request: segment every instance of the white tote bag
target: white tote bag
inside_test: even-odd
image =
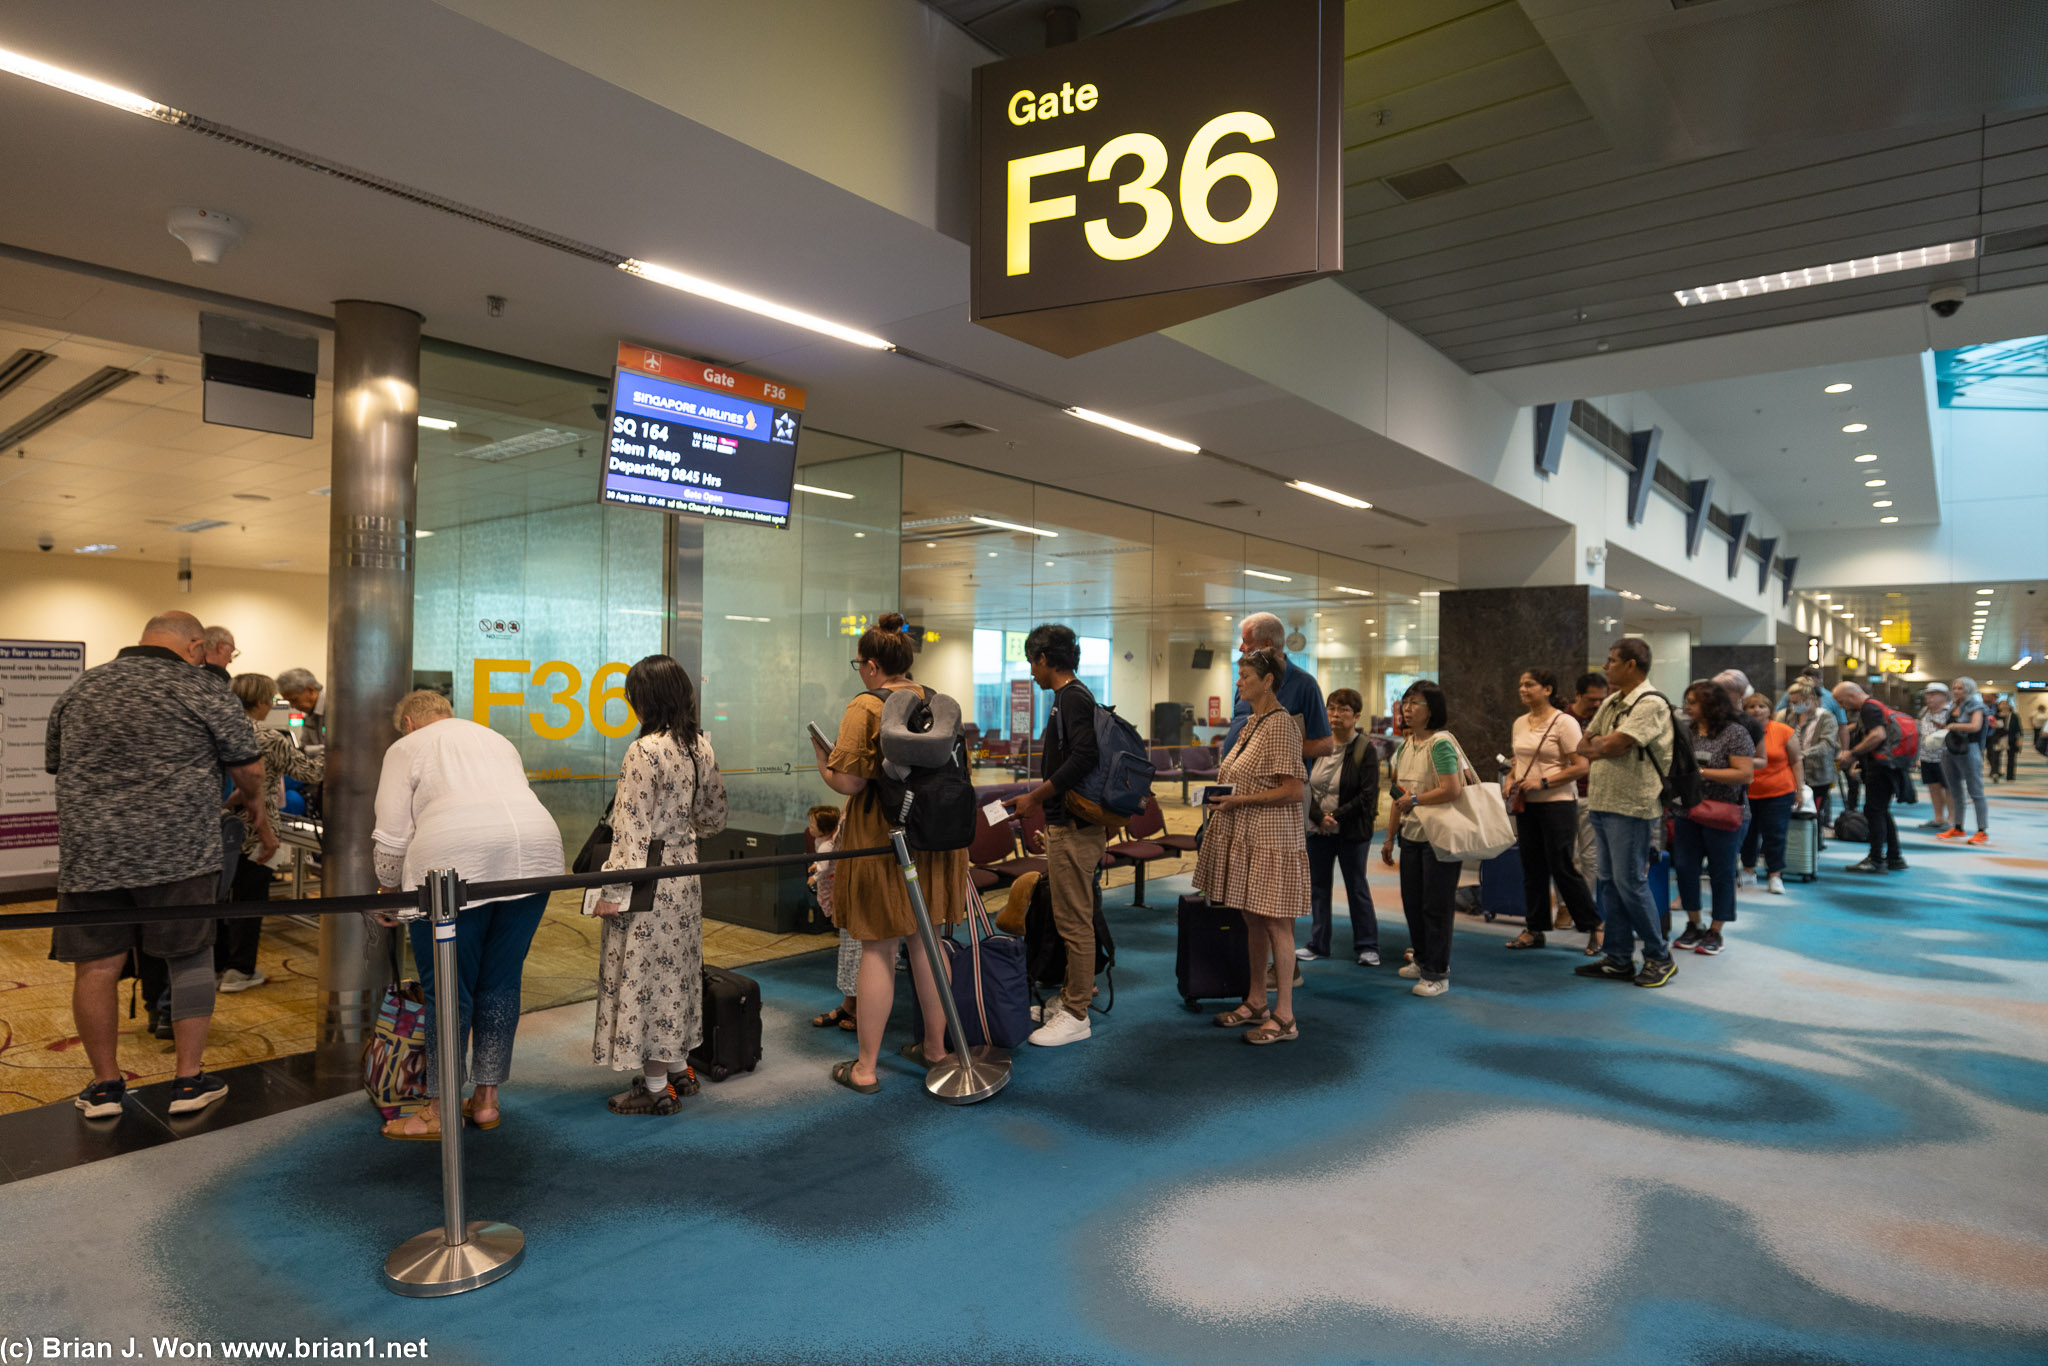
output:
[[[1516,829],[1498,785],[1481,783],[1455,737],[1446,732],[1458,754],[1459,772],[1464,784],[1454,801],[1439,805],[1417,805],[1414,810],[1437,859],[1448,862],[1492,859],[1517,844]]]

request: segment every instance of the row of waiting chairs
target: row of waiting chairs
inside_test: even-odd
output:
[[[978,890],[985,892],[1008,885],[1027,873],[1044,874],[1047,864],[1040,852],[1045,824],[1042,810],[994,824],[978,819],[975,839],[969,850],[970,873]],[[1108,844],[1102,860],[1102,869],[1130,866],[1136,870],[1131,906],[1143,907],[1147,866],[1152,862],[1184,857],[1194,852],[1194,836],[1168,833],[1157,799],[1148,795],[1143,809],[1125,825],[1124,838]],[[1037,786],[1029,781],[978,787],[975,794],[980,802],[1012,800]]]

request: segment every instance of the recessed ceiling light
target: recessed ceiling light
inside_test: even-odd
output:
[[[994,551],[987,552],[987,557],[994,558],[998,556],[998,552]]]
[[[1890,524],[1895,523],[1899,520],[1897,516],[1884,516],[1879,519],[1880,523],[1885,524]]]
[[[793,483],[791,487],[793,491],[800,492],[843,500],[853,500],[856,496],[842,491],[799,483]]]
[[[1659,603],[1652,603],[1653,607],[1657,610],[1665,612],[1673,612],[1677,609],[1672,606]]]
[[[1365,597],[1374,596],[1370,590],[1364,590],[1338,585],[1333,585],[1333,592]]]
[[[171,527],[173,531],[184,534],[195,534],[228,525],[226,521],[214,519],[202,519]]]
[[[416,529],[415,533],[416,539],[423,539],[432,537],[435,533],[431,530],[423,529]]]
[[[712,281],[635,259],[618,262],[619,270],[677,290],[770,318],[862,347],[880,350],[896,349],[887,340]]]
[[[1981,596],[1992,594],[1995,590],[1989,587],[1977,589],[1977,594]]]
[[[1853,434],[1859,433],[1868,430],[1868,424],[1858,422],[1844,425],[1841,429],[1844,433]]]
[[[272,500],[266,495],[245,492],[231,495],[234,499],[255,502],[267,502]]]
[[[1248,576],[1258,577],[1262,579],[1286,583],[1292,583],[1291,577],[1247,568],[1242,572]]]
[[[1878,488],[1887,486],[1887,480],[1880,478],[1866,480],[1864,486],[1867,488]]]
[[[1880,625],[1889,625],[1894,624],[1894,619],[1880,619]]]
[[[308,491],[309,496],[331,497],[331,486],[322,486]]]
[[[1977,245],[1974,239],[1890,253],[1673,292],[1681,306],[1697,305],[1925,267],[1975,258]]]
[[[456,421],[420,415],[416,420],[419,427],[437,431],[447,431],[456,429],[459,425]]]
[[[1865,453],[1857,455],[1854,459],[1854,463],[1868,463],[1875,462],[1878,458],[1875,453]]]
[[[1850,391],[1855,386],[1848,382],[1835,382],[1824,387],[1824,394],[1836,394]]]
[[[1818,600],[1823,601],[1829,600],[1832,594],[1823,593],[1818,593],[1813,596]]]
[[[1888,508],[1894,505],[1893,500],[1885,499],[1875,500],[1872,505],[1875,508]]]
[[[865,538],[866,534],[864,531],[857,531],[853,533],[855,538]]]
[[[157,103],[142,96],[36,60],[0,47],[0,69],[116,108],[162,121],[175,123],[186,117],[181,111]]]
[[[1045,567],[1055,567],[1055,562],[1051,561],[1044,561]]]
[[[1420,592],[1419,596],[1424,598],[1439,597],[1441,592],[1435,590],[1424,590]]]
[[[925,547],[929,549],[933,549],[937,548],[937,542],[926,542]]]
[[[118,545],[110,543],[95,543],[75,548],[73,553],[80,554],[101,554],[119,549]]]
[[[981,525],[1049,538],[1057,538],[1059,533],[1030,526],[971,514],[967,520]]]
[[[1077,418],[1187,454],[1198,454],[1201,449],[1199,445],[1081,407],[1067,407],[1064,411]]]

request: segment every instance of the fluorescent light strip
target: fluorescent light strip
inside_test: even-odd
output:
[[[1375,595],[1369,590],[1364,590],[1338,585],[1333,585],[1334,592],[1364,597],[1370,597]]]
[[[119,549],[118,545],[110,543],[95,543],[75,548],[73,553],[80,554],[101,554]]]
[[[456,421],[420,415],[417,419],[418,426],[422,428],[439,431],[455,430],[459,425]]]
[[[718,302],[869,349],[894,350],[893,344],[877,336],[690,274],[629,257],[617,265],[620,270],[688,294]]]
[[[1843,262],[1675,291],[1674,295],[1682,307],[1710,303],[1841,281],[1868,277],[1974,259],[1977,253],[1977,241],[1973,239],[1861,258]]]
[[[1049,538],[1057,538],[1059,533],[1028,526],[970,514],[968,520],[976,524]]]
[[[757,623],[770,623],[772,619],[764,617],[745,615],[726,614],[724,619],[731,621]]]
[[[2027,666],[2032,661],[2033,657],[2030,653],[2021,656],[2012,667],[2015,672]]]
[[[1289,480],[1287,486],[1350,508],[1364,510],[1371,509],[1373,505],[1369,502],[1316,484],[1301,480]]]
[[[1291,577],[1248,568],[1243,571],[1245,575],[1278,582],[1289,583],[1293,581]]]
[[[1182,453],[1199,454],[1202,448],[1198,445],[1094,411],[1076,406],[1063,409],[1069,415]]]
[[[855,495],[841,491],[797,483],[792,485],[793,491],[845,500],[853,500]]]
[[[181,111],[152,101],[138,94],[42,62],[0,47],[0,70],[128,112],[166,122],[175,122],[184,116]]]

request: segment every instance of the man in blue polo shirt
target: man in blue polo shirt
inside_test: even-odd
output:
[[[1333,752],[1335,744],[1322,693],[1315,677],[1289,662],[1276,694],[1281,707],[1302,720],[1304,740],[1303,758],[1310,761]],[[1285,626],[1276,615],[1261,612],[1245,618],[1241,624],[1241,654],[1269,647],[1285,656]],[[1251,715],[1251,705],[1239,695],[1235,700],[1232,718],[1220,754],[1228,754]]]

